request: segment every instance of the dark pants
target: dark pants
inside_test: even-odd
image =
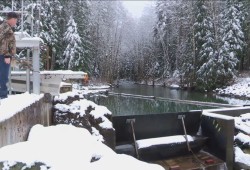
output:
[[[6,98],[8,94],[7,83],[8,83],[8,79],[10,64],[6,64],[4,60],[5,60],[3,55],[0,55],[0,98]]]

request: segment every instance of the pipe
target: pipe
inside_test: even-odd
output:
[[[205,164],[201,161],[200,160],[195,154],[192,150],[190,146],[190,144],[187,137],[187,133],[185,125],[185,120],[184,122],[185,115],[178,115],[178,119],[181,119],[182,121],[183,128],[185,137],[187,143],[188,151],[192,153],[193,157],[195,158],[198,163],[200,163],[201,169],[204,170],[205,170]]]
[[[136,153],[137,159],[139,159],[138,144],[137,146],[136,140],[134,127],[135,119],[127,119],[127,123],[130,123],[132,131],[134,145]]]
[[[30,69],[31,68],[27,67],[26,72],[26,90],[29,94],[30,92]],[[26,58],[27,62],[28,63],[29,63],[30,57],[30,49],[27,49],[27,60]]]
[[[34,47],[33,50],[33,58],[32,62],[33,66],[33,72],[32,70],[33,74],[33,93],[38,94],[40,94],[40,64],[39,60],[40,62],[39,56],[40,52],[40,48],[38,47]]]
[[[188,139],[185,125],[184,118],[186,116],[182,115],[181,114],[181,118],[184,132],[185,138],[187,143],[188,151],[191,151],[191,149]]]

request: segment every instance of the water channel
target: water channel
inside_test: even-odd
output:
[[[129,97],[127,96],[114,95],[110,95],[107,97],[103,96],[99,96],[89,99],[100,105],[106,106],[112,113],[114,115],[130,115],[153,114],[161,113],[178,112],[186,112],[192,110],[199,110],[211,108],[218,108],[218,106],[211,107],[198,105],[188,104],[179,103],[165,100],[150,99]],[[166,87],[158,86],[153,87],[151,86],[134,84],[130,82],[123,82],[118,88],[113,88],[109,91],[116,93],[122,93],[140,95],[149,96],[153,96],[166,98],[186,100],[199,101],[206,102],[221,103],[228,104],[228,102],[222,98],[215,95],[209,95],[202,93],[191,91],[172,89]]]

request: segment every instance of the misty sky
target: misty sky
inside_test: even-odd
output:
[[[152,1],[135,1],[129,0],[131,1],[123,1],[124,6],[129,12],[130,13],[131,13],[133,17],[138,18],[141,16],[144,8],[145,7],[152,4],[154,2]]]

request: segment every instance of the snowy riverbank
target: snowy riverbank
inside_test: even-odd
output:
[[[237,78],[234,83],[230,86],[228,86],[224,88],[216,89],[216,93],[222,96],[227,96],[239,98],[246,99],[250,99],[250,77],[245,77],[247,78]]]
[[[230,104],[250,105],[250,73],[243,73],[239,75],[232,84],[228,86],[223,88],[219,88],[214,91],[215,93],[218,97],[219,98],[226,101]]]
[[[235,78],[234,82],[230,85],[222,88],[218,88],[213,91],[213,93],[216,97],[217,98],[225,101],[229,104],[234,105],[250,105],[250,73],[243,73],[238,76],[240,77]],[[171,89],[181,89],[180,82],[180,80],[176,77],[172,78],[171,78],[164,81],[160,80],[157,80],[154,84],[156,86],[163,86],[164,82],[165,84],[165,86]],[[142,84],[152,86],[153,84],[153,82],[152,81],[148,81],[148,82],[143,81],[137,84]]]

